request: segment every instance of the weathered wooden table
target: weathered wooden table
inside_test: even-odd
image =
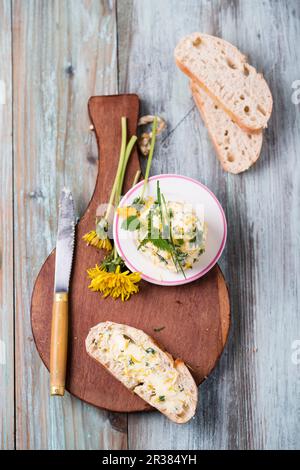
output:
[[[1,304],[0,329],[0,445],[2,449],[191,449],[300,448],[300,314],[299,307],[300,255],[300,170],[299,159],[300,129],[300,92],[292,88],[300,85],[300,4],[298,0],[239,0],[172,0],[101,1],[95,0],[0,0],[0,195],[0,282]],[[173,424],[157,413],[128,415],[108,413],[89,406],[67,394],[63,399],[48,397],[49,376],[37,353],[33,342],[29,318],[30,298],[34,280],[43,261],[55,244],[58,197],[64,183],[72,188],[79,216],[84,211],[94,186],[97,162],[95,142],[90,132],[86,104],[90,95],[118,93],[137,92],[142,100],[142,111],[164,115],[168,122],[168,132],[159,142],[151,172],[178,172],[201,180],[217,194],[226,211],[229,231],[228,242],[221,263],[230,288],[233,324],[227,348],[216,370],[200,388],[200,401],[197,417],[185,427]],[[187,78],[174,66],[173,49],[180,36],[196,30],[222,36],[237,45],[264,74],[273,92],[274,110],[265,138],[262,156],[257,165],[246,174],[235,176],[224,173],[217,162],[210,142],[190,96]]]

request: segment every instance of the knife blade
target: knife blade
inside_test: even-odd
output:
[[[68,292],[69,288],[69,282],[73,256],[75,224],[75,218],[73,198],[70,190],[66,188],[63,188],[60,199],[57,237],[55,266],[55,273],[54,292]]]
[[[51,335],[50,358],[50,394],[63,396],[65,391],[65,383],[67,359],[68,325],[68,295],[73,256],[75,233],[75,218],[73,198],[70,189],[64,188],[61,193],[59,211],[56,252],[55,260],[54,298],[53,302]]]

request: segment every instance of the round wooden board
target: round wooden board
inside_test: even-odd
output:
[[[87,355],[85,348],[85,339],[91,327],[102,321],[109,320],[130,325],[143,330],[151,336],[176,358],[181,357],[189,366],[198,385],[209,375],[216,364],[224,348],[230,325],[230,311],[227,287],[220,269],[217,265],[204,277],[188,285],[173,287],[163,287],[142,282],[139,293],[126,302],[102,298],[100,294],[89,291],[86,269],[98,263],[101,258],[99,254],[94,248],[86,246],[82,239],[83,234],[93,228],[96,208],[99,203],[108,201],[108,193],[111,186],[111,177],[116,169],[120,144],[120,116],[127,116],[130,136],[136,131],[139,103],[136,95],[119,95],[104,97],[93,97],[89,102],[89,111],[95,130],[100,153],[98,179],[92,199],[84,215],[76,227],[76,240],[70,290],[70,315],[67,390],[77,397],[91,404],[108,410],[126,412],[140,411],[150,409],[149,405],[129,391],[103,368]],[[55,251],[53,251],[44,263],[36,280],[32,296],[31,311],[32,330],[37,348],[44,363],[49,370],[51,321],[53,292]],[[136,171],[139,167],[138,157],[135,151],[131,159],[126,178],[126,188],[129,187]]]

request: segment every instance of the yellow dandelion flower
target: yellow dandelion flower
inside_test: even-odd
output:
[[[92,291],[98,291],[102,293],[104,298],[110,296],[115,299],[121,297],[122,301],[127,300],[134,294],[138,292],[139,288],[137,284],[141,278],[140,273],[135,272],[131,274],[128,270],[124,272],[120,272],[120,266],[117,266],[115,272],[108,272],[97,265],[95,267],[88,270],[88,275],[91,280],[89,287]]]
[[[95,230],[92,230],[86,234],[82,237],[85,242],[89,245],[90,245],[99,249],[104,249],[108,251],[112,251],[112,245],[109,239],[108,238],[104,239],[100,239],[97,234]]]
[[[87,269],[87,273],[90,279],[94,279],[95,278],[101,273],[106,270],[100,266],[99,266],[96,264],[94,268]]]
[[[137,213],[136,209],[133,207],[119,207],[117,210],[118,215],[124,218],[127,218],[131,216],[135,216]]]

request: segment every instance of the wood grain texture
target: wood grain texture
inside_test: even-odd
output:
[[[144,282],[140,282],[140,292],[127,302],[105,299],[87,289],[88,283],[86,269],[95,266],[105,254],[87,246],[82,239],[83,235],[94,227],[97,207],[108,202],[111,185],[111,175],[116,174],[121,144],[121,116],[127,116],[128,138],[136,133],[139,111],[139,100],[136,94],[114,96],[94,97],[89,100],[89,110],[101,154],[95,190],[85,213],[77,225],[69,301],[70,328],[68,366],[66,388],[74,395],[91,404],[113,411],[129,412],[150,409],[148,404],[129,391],[86,353],[85,341],[90,329],[97,324],[106,320],[130,325],[142,330],[152,337],[176,358],[180,358],[189,365],[197,384],[203,381],[215,366],[223,350],[227,339],[230,321],[229,299],[225,281],[219,268],[215,267],[205,277],[185,286],[162,287]],[[37,349],[49,369],[51,317],[52,311],[55,255],[53,251],[44,264],[36,280],[32,296],[31,311],[32,328]],[[130,158],[124,181],[124,191],[129,189],[136,173],[140,168],[136,147]],[[165,326],[161,332],[155,332],[156,327]]]
[[[215,192],[225,209],[228,221],[228,242],[221,263],[230,288],[233,328],[227,349],[214,373],[200,388],[200,402],[197,418],[184,427],[176,426],[157,414],[145,415],[130,415],[128,426],[129,447],[137,449],[245,449],[300,448],[300,366],[292,362],[292,343],[300,337],[299,296],[299,190],[300,170],[298,152],[300,142],[299,105],[294,105],[291,100],[293,80],[299,79],[300,4],[296,1],[259,1],[189,0],[184,2],[171,0],[135,1],[118,1],[119,73],[119,92],[138,92],[142,98],[142,113],[157,113],[166,117],[168,124],[168,134],[162,137],[153,162],[152,173],[168,172],[185,174],[200,180]],[[230,41],[248,55],[250,62],[264,73],[273,93],[274,109],[264,141],[262,155],[256,166],[244,174],[237,176],[226,174],[221,170],[206,132],[191,98],[187,78],[174,66],[173,51],[178,40],[184,35],[196,30],[223,37]]]
[[[16,444],[18,449],[54,449],[127,448],[126,426],[126,416],[113,417],[108,413],[93,409],[67,394],[63,399],[49,397],[49,376],[37,353],[32,337],[30,322],[30,296],[35,278],[42,262],[55,244],[57,219],[58,197],[63,186],[68,185],[72,189],[78,216],[88,204],[95,182],[97,165],[97,154],[93,137],[89,130],[90,123],[86,105],[89,97],[94,94],[115,93],[117,89],[115,3],[111,2],[79,1],[29,1],[15,0],[13,4],[14,112],[15,228],[16,330]]]
[[[119,74],[120,91],[139,93],[142,99],[142,111],[155,111],[166,116],[169,124],[168,135],[162,136],[154,160],[153,173],[178,171],[200,179],[214,190],[225,208],[229,224],[228,243],[220,264],[230,284],[233,325],[229,343],[215,372],[201,387],[200,407],[196,419],[187,426],[174,426],[156,413],[131,415],[129,422],[129,445],[133,448],[226,448],[300,448],[300,366],[291,361],[293,341],[300,339],[299,300],[299,190],[300,107],[291,102],[293,80],[300,80],[299,66],[300,8],[298,0],[152,0],[118,0]],[[102,412],[71,397],[50,401],[48,397],[48,375],[33,345],[29,320],[30,296],[34,279],[43,260],[55,244],[58,195],[64,182],[73,188],[79,214],[83,212],[91,196],[96,176],[97,156],[95,142],[87,131],[89,123],[85,105],[89,95],[117,92],[117,83],[115,2],[106,0],[47,1],[13,0],[13,11],[15,194],[15,266],[17,310],[17,444],[19,448],[125,448],[127,444],[127,421],[124,415]],[[236,176],[223,174],[189,93],[187,79],[175,68],[172,57],[177,40],[194,29],[221,36],[237,45],[265,75],[273,93],[274,109],[260,160],[257,165],[244,175]],[[10,448],[13,444],[13,411],[11,397],[3,392],[4,381],[11,391],[13,386],[12,275],[12,215],[10,206],[12,198],[9,108],[1,106],[1,209],[6,208],[5,227],[1,223],[2,260],[0,338],[7,337],[9,365],[0,377],[1,446]],[[10,0],[2,0],[0,7],[0,81],[5,73],[6,99],[10,99]]]
[[[0,289],[0,449],[14,449],[14,319],[13,300],[14,296],[13,267],[13,171],[12,144],[12,88],[11,83],[12,79],[11,34],[11,6],[9,0],[5,0],[0,3],[0,122],[0,137],[1,147],[0,170]]]

